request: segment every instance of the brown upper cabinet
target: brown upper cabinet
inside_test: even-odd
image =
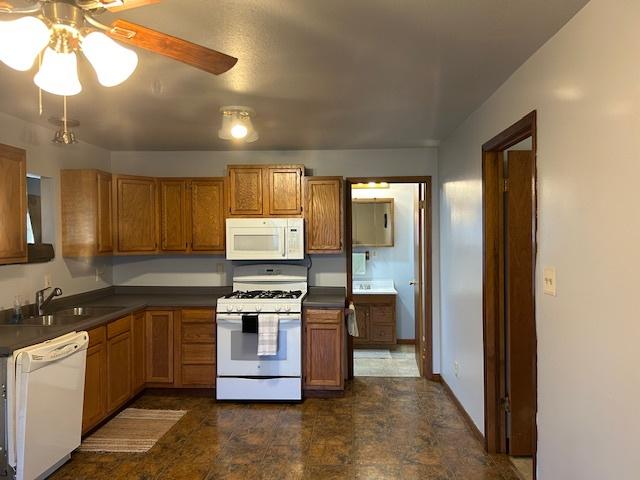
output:
[[[342,191],[343,178],[339,177],[307,177],[305,181],[305,187],[306,207],[305,211],[306,225],[306,248],[308,254],[326,254],[341,253],[343,248],[343,224]]]
[[[228,167],[228,180],[229,216],[276,216],[302,216],[302,180],[304,176],[304,165],[267,165],[263,166],[249,165],[233,165]]]
[[[155,178],[116,175],[114,179],[114,221],[116,233],[116,249],[118,253],[127,254],[135,254],[156,253],[158,246],[158,237],[157,204],[156,196],[157,182]]]
[[[175,179],[159,179],[160,203],[160,210],[161,248],[164,251],[175,252],[186,252],[189,246],[188,229],[188,180]]]
[[[25,263],[27,258],[26,220],[27,210],[26,175],[26,152],[20,149],[0,144],[0,226],[0,264]]]
[[[111,174],[97,170],[61,170],[61,200],[63,256],[78,257],[104,255],[113,254],[112,206],[112,178]]]
[[[225,233],[224,228],[224,179],[219,178],[203,179],[159,179],[160,199],[161,251],[178,252],[219,253],[224,252]]]

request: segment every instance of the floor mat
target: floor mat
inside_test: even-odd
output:
[[[354,349],[354,358],[361,358],[384,359],[391,359],[392,357],[390,350],[374,349]]]
[[[127,408],[83,441],[78,450],[85,452],[111,452],[144,453],[153,447],[160,438],[165,434],[187,413],[183,410],[155,410]]]

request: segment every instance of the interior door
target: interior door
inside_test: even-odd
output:
[[[425,184],[419,184],[414,206],[414,281],[412,282],[414,291],[415,329],[415,356],[421,376],[425,376],[426,340],[426,335],[424,323],[424,311],[423,298],[424,285],[423,276],[424,224],[424,212]]]
[[[508,452],[516,456],[528,456],[533,454],[535,429],[535,394],[536,388],[535,365],[534,270],[534,215],[535,209],[534,198],[534,165],[532,151],[508,151],[506,169],[508,180],[508,190],[505,194],[505,291],[506,385],[510,408],[507,411]]]

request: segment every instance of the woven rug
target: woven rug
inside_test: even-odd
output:
[[[160,438],[170,430],[187,412],[183,410],[158,410],[127,408],[90,436],[83,440],[79,450],[85,452],[111,452],[142,453],[146,452],[154,446]]]

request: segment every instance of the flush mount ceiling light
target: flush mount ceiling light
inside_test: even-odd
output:
[[[237,59],[216,51],[122,20],[116,20],[110,26],[101,23],[93,17],[107,11],[116,12],[157,3],[161,0],[26,0],[27,6],[17,7],[8,2],[0,1],[0,14],[13,14],[20,17],[10,21],[0,21],[0,61],[17,70],[26,71],[32,68],[38,57],[42,54],[39,70],[34,79],[35,83],[43,90],[56,95],[69,96],[78,94],[82,89],[77,71],[78,53],[82,52],[96,72],[98,80],[104,87],[113,87],[126,81],[134,72],[139,61],[136,52],[122,46],[119,42],[145,49],[182,62],[216,75],[226,72],[235,65]]]
[[[226,140],[231,140],[239,142],[250,143],[258,140],[259,136],[253,125],[251,118],[255,113],[253,109],[243,106],[227,106],[221,108],[220,111],[222,114],[222,124],[218,134],[219,138]]]
[[[386,182],[370,182],[368,183],[360,183],[354,184],[352,185],[352,189],[388,189],[390,185]]]

